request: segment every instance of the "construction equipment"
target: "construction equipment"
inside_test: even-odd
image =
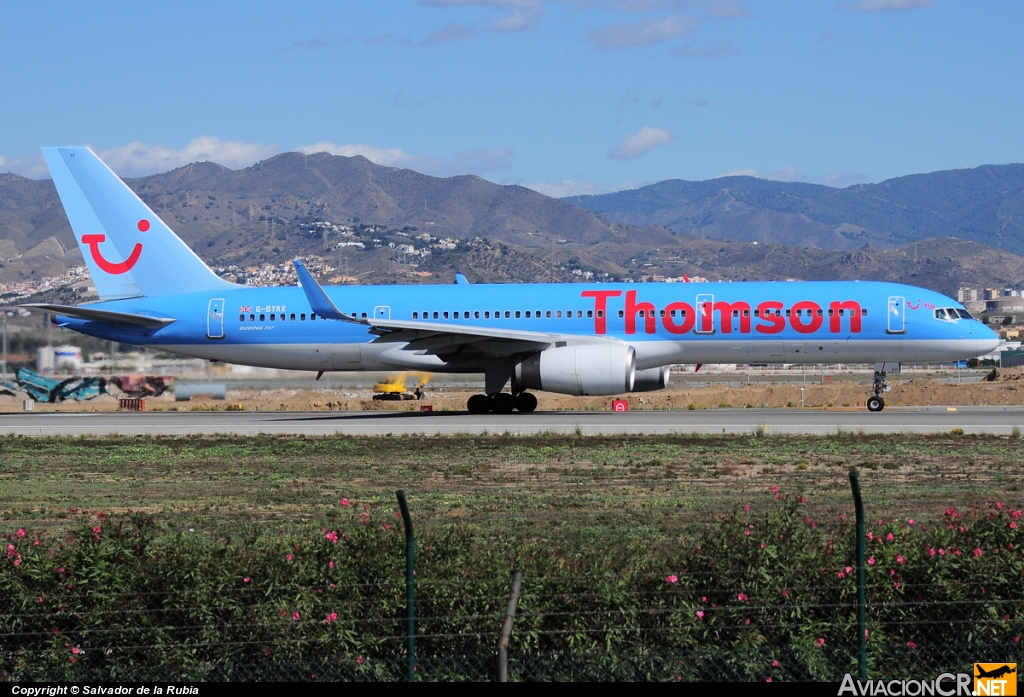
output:
[[[48,403],[63,401],[70,398],[76,401],[91,399],[107,392],[106,387],[107,381],[101,377],[83,377],[76,376],[60,380],[46,377],[26,368],[20,368],[16,373],[16,384],[2,383],[3,387],[10,390],[19,390],[28,394],[34,401]]]
[[[397,401],[420,400],[424,398],[424,393],[422,389],[430,379],[431,373],[404,372],[390,377],[386,381],[377,383],[372,387],[373,395],[372,399],[376,401]],[[406,382],[410,378],[417,380],[416,388],[410,392],[407,388]]]

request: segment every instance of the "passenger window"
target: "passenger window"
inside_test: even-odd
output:
[[[306,320],[306,316],[305,313],[301,313],[300,316],[300,321],[304,321]]]
[[[861,312],[862,316],[866,317],[868,315],[868,311],[866,308],[862,308]]]
[[[562,318],[562,312],[563,311],[560,310],[556,311],[556,318]],[[621,313],[621,311],[619,312]],[[621,316],[621,314],[619,315]]]
[[[480,313],[479,311],[475,311],[474,313],[474,317],[475,319],[479,319],[480,317]]]
[[[551,318],[552,314],[552,313],[549,309],[547,312],[546,310],[545,317],[547,318]]]
[[[265,321],[265,314],[260,314],[260,322]]]
[[[785,314],[788,317],[792,316],[791,315],[791,311],[790,309],[786,309]]]
[[[602,310],[598,310],[597,313],[597,317],[599,318],[603,318],[604,316],[604,311]]]
[[[296,317],[295,313],[291,313],[290,316],[290,321],[295,321]]]
[[[521,311],[515,311],[515,318],[520,318],[521,316]]]
[[[527,318],[531,318],[531,311],[526,311],[525,313],[525,317]]]
[[[818,308],[816,312],[817,316],[821,317],[822,315],[823,317],[823,310],[820,308]]]
[[[485,311],[484,314],[484,318],[490,319],[490,311]]]
[[[276,321],[276,314],[271,314],[270,317],[270,321]]]
[[[240,322],[244,322],[245,320],[245,316],[244,314],[240,314],[239,320]]]
[[[311,321],[315,321],[316,320],[316,316],[315,313],[311,313],[310,315],[310,319]]]
[[[438,319],[439,315],[437,311],[434,311],[433,314],[433,319]]]
[[[412,313],[412,317],[415,321],[415,319],[418,319],[418,312],[413,311],[415,312]]]
[[[510,318],[511,314],[509,313],[511,312],[506,310],[504,313],[504,317],[506,318]]]
[[[618,313],[618,317],[620,318],[624,317],[624,312],[623,310],[619,310]]]
[[[588,318],[592,318],[593,316],[593,312],[592,310],[588,310],[587,312],[587,316]]]
[[[362,319],[363,318],[367,318],[367,313],[366,314],[365,312],[361,314]]]
[[[655,317],[655,311],[652,309],[648,311],[648,317],[653,318]]]
[[[581,310],[577,310],[577,318],[582,318],[582,312]]]

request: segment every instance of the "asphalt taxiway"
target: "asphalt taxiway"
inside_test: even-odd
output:
[[[525,434],[554,433],[592,435],[698,433],[703,434],[725,434],[749,433],[826,435],[844,432],[879,434],[908,433],[931,434],[961,429],[966,433],[1013,434],[1024,428],[1024,407],[888,407],[882,413],[870,413],[865,410],[737,409],[610,412],[571,411],[476,415],[460,412],[187,412],[12,413],[0,415],[0,434],[26,436],[82,436],[127,435],[181,436],[227,434],[247,436],[262,434],[316,435],[382,435]]]

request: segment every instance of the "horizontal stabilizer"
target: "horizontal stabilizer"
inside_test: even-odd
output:
[[[107,323],[137,326],[149,329],[158,329],[166,326],[176,321],[176,318],[161,318],[143,315],[90,308],[40,303],[38,304],[26,304],[19,306],[32,310],[81,319]]]

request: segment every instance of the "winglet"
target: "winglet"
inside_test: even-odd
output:
[[[369,324],[365,320],[361,320],[339,311],[323,289],[313,277],[300,260],[296,259],[293,261],[300,284],[314,313],[325,318],[357,323],[362,324]]]
[[[455,284],[460,285],[468,285],[469,282],[464,275],[460,273],[455,273]]]

